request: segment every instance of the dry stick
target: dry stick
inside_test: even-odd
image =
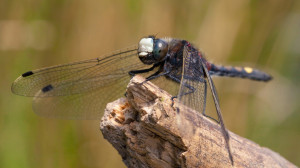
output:
[[[156,86],[150,82],[142,82],[146,79],[136,75],[130,82],[127,89],[127,98],[122,98],[108,104],[101,122],[100,127],[104,137],[117,149],[122,158],[124,163],[129,167],[192,167],[232,167],[228,155],[225,145],[224,139],[219,125],[205,117],[198,112],[185,108],[186,110],[180,112],[180,119],[182,124],[178,124],[177,119],[176,108],[171,106],[171,95]],[[239,136],[229,131],[231,143],[230,143],[234,161],[234,167],[297,167],[276,153],[267,148],[262,147],[249,140]],[[179,103],[175,102],[174,106],[181,107]]]

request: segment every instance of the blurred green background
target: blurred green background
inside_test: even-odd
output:
[[[159,37],[168,36],[185,39],[193,43],[202,50],[210,61],[221,64],[251,66],[265,71],[273,75],[274,80],[268,83],[263,83],[231,78],[214,78],[221,102],[221,107],[227,128],[237,134],[275,151],[296,165],[300,166],[300,105],[299,101],[300,67],[300,1],[292,0],[265,1],[235,0],[230,1],[202,0],[183,1],[175,0],[156,0],[148,1],[126,0],[23,0],[0,0],[0,121],[0,167],[7,168],[20,167],[24,168],[41,167],[124,167],[121,158],[108,142],[104,140],[99,129],[99,121],[75,121],[48,119],[40,118],[33,113],[31,106],[31,98],[17,96],[12,94],[10,90],[11,83],[21,74],[26,71],[52,65],[96,57],[109,52],[137,43],[141,37],[151,34],[155,34]]]

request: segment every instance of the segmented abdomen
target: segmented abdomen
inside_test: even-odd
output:
[[[246,78],[253,80],[262,81],[268,81],[272,79],[272,76],[264,72],[248,67],[238,67],[226,66],[222,66],[211,64],[210,70],[209,71],[210,75],[223,76],[233,77]]]

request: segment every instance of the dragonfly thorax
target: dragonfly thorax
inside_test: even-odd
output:
[[[168,42],[162,39],[155,39],[155,37],[151,36],[147,37],[149,38],[142,38],[139,43],[138,52],[139,57],[141,61],[145,64],[152,64],[157,63],[163,61],[168,51]]]

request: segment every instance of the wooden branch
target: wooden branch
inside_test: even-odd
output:
[[[181,105],[175,101],[174,107],[171,106],[171,95],[156,86],[150,82],[142,82],[146,80],[140,76],[136,76],[130,82],[127,89],[127,98],[121,98],[113,102],[108,104],[101,122],[100,127],[104,137],[117,149],[122,158],[124,163],[129,167],[165,167],[228,167],[232,167],[228,155],[225,145],[224,139],[218,124],[205,117],[201,114],[192,110],[185,108],[186,110],[180,112],[180,118],[175,109]],[[230,144],[233,156],[234,163],[234,167],[297,167],[276,153],[267,148],[262,147],[247,139],[241,137],[229,131],[230,137]]]

